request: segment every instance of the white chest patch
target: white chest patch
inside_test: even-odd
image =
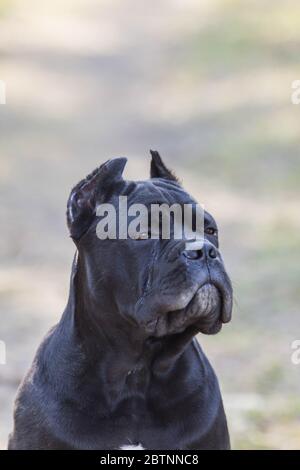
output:
[[[124,445],[120,447],[120,450],[145,450],[145,449],[140,443],[137,445]]]

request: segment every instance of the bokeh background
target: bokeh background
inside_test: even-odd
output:
[[[190,190],[219,221],[222,250],[235,288],[234,320],[217,336],[199,338],[217,372],[222,388],[234,449],[279,449],[300,448],[300,367],[291,363],[291,342],[300,338],[300,230],[299,204],[300,192],[299,129],[300,125],[300,106],[291,104],[291,82],[299,78],[300,34],[300,5],[298,0],[163,0],[152,2],[144,0],[0,0],[0,79],[6,82],[7,104],[0,106],[0,217],[1,229],[0,298],[1,306],[0,339],[7,343],[7,365],[0,365],[0,447],[5,448],[12,425],[12,406],[17,387],[43,335],[59,319],[66,302],[70,269],[74,248],[65,226],[65,205],[71,186],[110,156],[129,156],[126,176],[133,179],[147,177],[149,169],[149,148],[157,148]]]

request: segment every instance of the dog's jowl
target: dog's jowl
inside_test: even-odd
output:
[[[120,197],[127,196],[128,204],[140,204],[149,209],[152,204],[196,205],[196,201],[185,191],[172,172],[166,168],[157,152],[152,152],[150,180],[144,181],[127,181],[121,176],[127,159],[121,158],[109,160],[76,185],[71,192],[67,207],[67,221],[70,234],[77,248],[72,267],[69,298],[60,322],[48,333],[39,348],[32,365],[19,390],[15,405],[14,428],[9,440],[9,449],[115,449],[136,447],[140,449],[225,449],[230,447],[228,430],[217,378],[195,337],[197,333],[212,334],[219,332],[223,323],[230,321],[232,305],[232,288],[220,254],[217,227],[212,216],[205,211],[202,244],[196,250],[186,249],[186,239],[151,237],[151,234],[132,237],[98,239],[96,227],[99,222],[99,204],[112,204],[118,213]]]

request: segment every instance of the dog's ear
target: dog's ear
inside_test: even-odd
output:
[[[75,240],[79,240],[89,227],[94,217],[96,208],[96,204],[100,201],[104,200],[106,193],[111,189],[113,185],[122,180],[122,174],[127,161],[127,158],[118,158],[109,160],[97,168],[84,179],[79,182],[71,191],[67,205],[67,223],[71,237]]]
[[[151,178],[163,178],[178,182],[178,180],[174,173],[165,166],[160,155],[157,151],[151,150],[150,149],[151,158],[152,156],[150,174]]]

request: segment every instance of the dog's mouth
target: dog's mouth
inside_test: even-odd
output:
[[[184,332],[189,326],[194,326],[197,331],[207,334],[215,334],[221,330],[222,326],[222,311],[224,308],[224,295],[217,286],[211,283],[206,283],[199,288],[184,308],[178,310],[175,309],[159,315],[156,319],[152,319],[147,325],[147,330],[153,336],[159,337]]]

